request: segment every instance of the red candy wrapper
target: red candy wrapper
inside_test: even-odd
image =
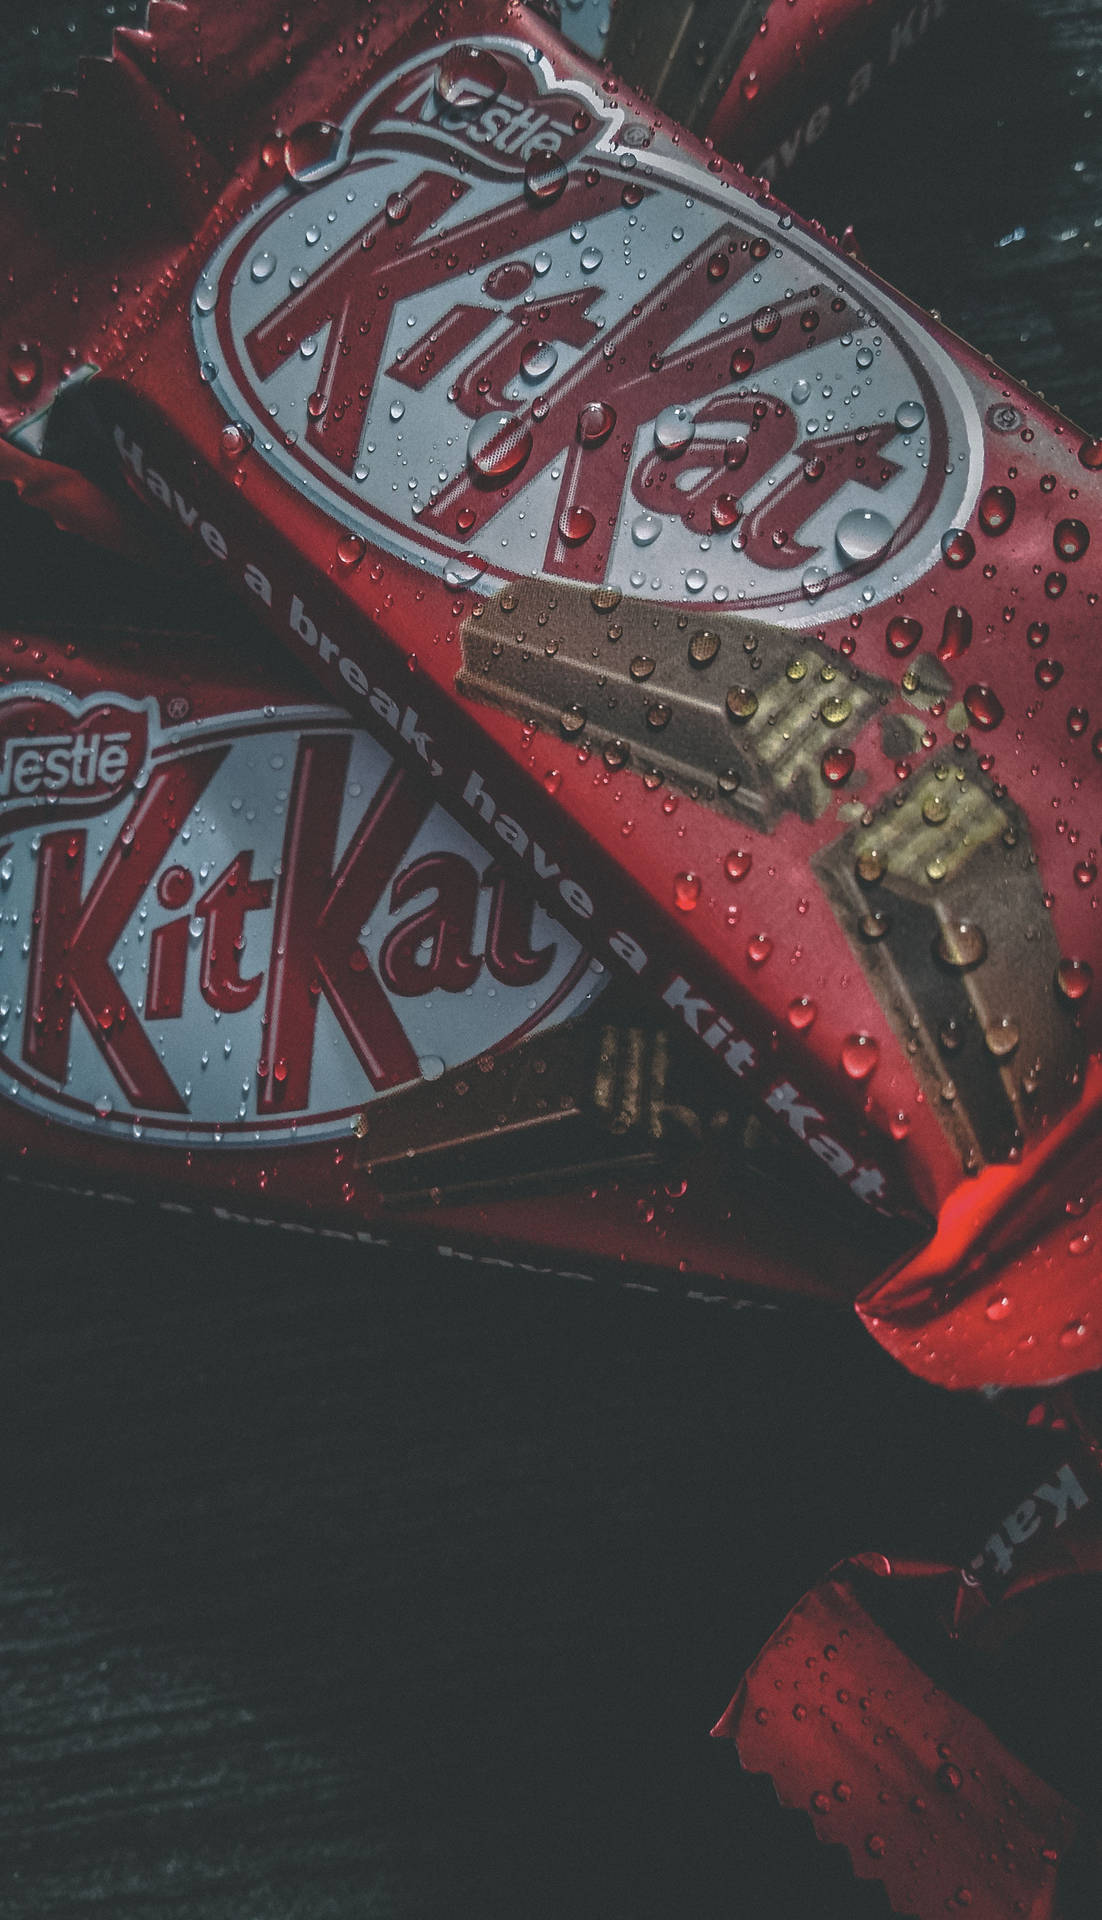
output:
[[[436,795],[286,662],[269,662],[240,614],[211,630],[208,607],[53,534],[37,516],[6,511],[0,524],[20,562],[7,570],[8,627],[0,635],[0,1138],[8,1175],[378,1242],[411,1237],[440,1251],[609,1275],[628,1259],[634,1284],[735,1303],[784,1291],[847,1303],[889,1250],[866,1243],[857,1261],[831,1194],[820,1193],[817,1223],[787,1217],[787,1159],[715,1076],[702,1076],[681,1035],[663,1028],[436,802]]]
[[[882,1881],[894,1911],[927,1920],[961,1909],[995,1920],[1011,1915],[1070,1920],[1096,1911],[1101,1878],[1093,1823],[1077,1810],[1098,1803],[1097,1707],[1093,1679],[1102,1534],[1096,1380],[1084,1406],[1068,1396],[1030,1408],[1037,1458],[1027,1486],[1009,1486],[997,1520],[961,1567],[866,1553],[843,1563],[792,1610],[753,1665],[714,1733],[734,1741],[746,1768],[769,1775],[783,1804],[807,1813],[821,1839],[846,1847],[858,1876]]]
[[[1092,1209],[1098,1194],[1097,813],[1102,736],[1092,713],[1088,639],[1098,587],[1099,450],[734,169],[725,167],[572,52],[529,10],[480,1],[430,9],[385,47],[318,33],[283,84],[257,34],[258,95],[232,176],[170,273],[106,319],[94,377],[69,385],[53,414],[44,449],[129,489],[157,524],[247,600],[353,712],[606,963],[696,1043],[838,1194],[934,1238],[860,1306],[874,1334],[915,1371],[952,1385],[1055,1380],[1102,1360]],[[203,45],[174,104],[204,142],[227,68]],[[134,37],[128,55],[156,91],[156,43]]]

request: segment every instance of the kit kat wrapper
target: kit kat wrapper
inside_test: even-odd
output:
[[[575,56],[527,9],[482,4],[430,10],[364,74],[322,51],[299,83],[327,114],[247,157],[147,312],[119,315],[95,376],[64,392],[44,449],[128,488],[210,571],[238,590],[350,709],[432,782],[442,801],[532,883],[593,950],[692,1034],[785,1137],[863,1206],[939,1230],[919,1281],[907,1269],[862,1304],[869,1326],[908,1364],[955,1385],[978,1384],[975,1342],[957,1340],[959,1299],[981,1316],[989,1296],[966,1221],[1000,1208],[1013,1246],[1018,1193],[1047,1191],[1008,1318],[981,1356],[989,1379],[1051,1379],[1098,1362],[1097,1252],[1071,1253],[1063,1212],[1095,1127],[1097,745],[1089,667],[1098,571],[1099,449],[772,199]],[[1037,1335],[1030,1318],[1038,1292],[1064,1316]]]
[[[787,1158],[715,1076],[702,1076],[682,1035],[660,1026],[437,803],[434,791],[317,695],[310,681],[259,643],[241,614],[204,628],[210,609],[182,605],[180,589],[61,539],[35,515],[7,511],[1,524],[21,554],[8,576],[8,599],[39,614],[0,633],[0,1155],[7,1179],[142,1201],[265,1227],[403,1244],[540,1271],[590,1272],[718,1302],[791,1295],[848,1303],[885,1257],[887,1241],[857,1254],[824,1192],[825,1230],[786,1220]]]

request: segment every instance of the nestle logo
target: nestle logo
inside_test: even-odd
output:
[[[32,693],[17,694],[0,705],[0,813],[5,829],[48,812],[82,813],[111,802],[130,788],[147,758],[149,721],[145,707],[123,706],[114,701],[94,701],[78,706],[62,693],[48,699]]]
[[[399,127],[440,134],[496,161],[523,167],[538,155],[556,156],[586,144],[588,133],[555,116],[551,103],[535,91],[532,74],[502,50],[451,48],[446,57],[414,75],[406,74],[384,103],[371,128],[373,138]]]

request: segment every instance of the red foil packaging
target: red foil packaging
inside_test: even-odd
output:
[[[1029,1408],[1036,1459],[1025,1483],[1008,1484],[999,1508],[980,1525],[962,1566],[866,1553],[842,1563],[791,1611],[747,1674],[714,1734],[734,1741],[746,1768],[769,1775],[782,1802],[809,1815],[820,1838],[846,1847],[858,1876],[881,1881],[895,1911],[927,1920],[961,1908],[997,1920],[1005,1915],[1068,1916],[1096,1911],[1100,1878],[1096,1833],[1085,1814],[1097,1801],[1097,1704],[1093,1691],[1102,1539],[1096,1378],[1081,1402],[1067,1395]]]
[[[953,1386],[1056,1379],[1102,1360],[1093,1210],[1098,1192],[1097,838],[1101,741],[1088,661],[1098,584],[1099,450],[734,169],[727,168],[575,55],[527,9],[480,3],[430,9],[381,52],[321,41],[265,111],[284,135],[235,152],[238,169],[163,285],[107,322],[95,376],[65,390],[44,449],[128,490],[259,615],[587,945],[684,1030],[840,1197],[934,1235],[919,1257],[861,1300],[870,1329],[909,1366]],[[199,126],[205,63],[191,77]]]
[[[0,1140],[7,1175],[214,1212],[221,1217],[380,1241],[409,1239],[460,1259],[477,1256],[607,1276],[628,1260],[634,1285],[732,1302],[784,1292],[847,1303],[887,1253],[866,1247],[858,1260],[827,1193],[818,1230],[787,1217],[787,1156],[698,1069],[682,1036],[654,1021],[437,801],[431,785],[404,769],[287,662],[267,660],[240,614],[217,626],[179,583],[156,584],[9,508],[0,523],[19,560],[7,570],[8,625],[0,635]]]

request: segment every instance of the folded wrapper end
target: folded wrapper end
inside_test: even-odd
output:
[[[942,1208],[935,1238],[859,1299],[857,1313],[877,1341],[911,1371],[936,1384],[959,1390],[1054,1384],[1102,1367],[1102,1088],[1102,1063],[1089,1061],[1079,1105],[1013,1166],[992,1166],[953,1193]]]
[[[874,1618],[858,1594],[891,1563],[871,1556],[843,1564],[794,1608],[751,1667],[712,1736],[733,1741],[745,1770],[770,1776],[780,1804],[807,1813],[821,1841],[846,1847],[857,1877],[880,1881],[895,1912],[922,1920],[943,1920],[946,1913],[967,1912],[970,1920],[1074,1920],[1090,1909],[1064,1904],[1063,1884],[1084,1871],[1074,1849],[1083,1816],[1001,1743],[981,1719],[939,1687]],[[938,1591],[945,1573],[934,1570]]]

